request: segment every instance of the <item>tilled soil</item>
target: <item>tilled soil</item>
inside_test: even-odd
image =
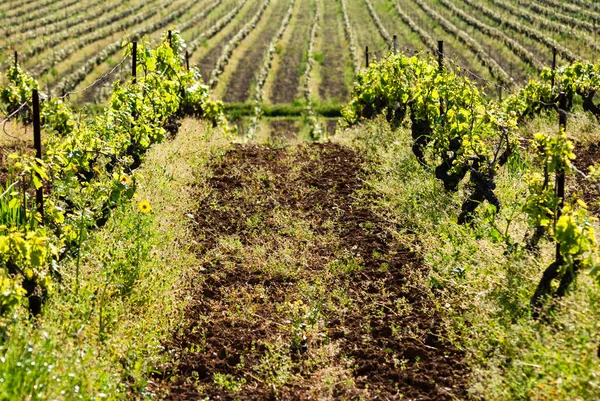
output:
[[[237,146],[211,163],[212,176],[200,189],[201,197],[196,215],[197,251],[202,264],[197,285],[191,294],[186,320],[166,347],[175,362],[162,368],[155,391],[168,400],[194,400],[206,397],[217,400],[401,399],[420,400],[452,400],[466,398],[466,370],[462,354],[444,340],[443,323],[432,303],[423,279],[427,273],[421,259],[390,236],[390,225],[380,213],[376,213],[365,198],[361,157],[350,149],[334,144],[323,144],[274,149],[260,146]]]
[[[297,136],[300,129],[297,122],[292,120],[274,120],[269,121],[269,125],[272,132],[271,136],[277,139],[290,140]]]
[[[223,98],[223,102],[244,102],[250,98],[252,87],[255,82],[264,57],[268,49],[271,39],[278,31],[289,5],[289,1],[281,1],[271,4],[274,10],[269,19],[269,23],[264,27],[255,41],[244,53],[240,58],[240,61],[236,70],[231,77],[227,86],[225,94]]]
[[[310,40],[310,35],[312,15],[312,6],[313,2],[305,1],[301,4],[300,10],[296,16],[292,18],[288,29],[293,29],[289,42],[285,44],[285,47],[280,59],[279,67],[275,72],[275,76],[273,86],[273,92],[270,97],[270,102],[274,104],[288,104],[293,102],[296,98],[298,94],[300,83],[300,78],[303,73],[302,65]]]
[[[323,21],[321,26],[323,31],[322,47],[323,63],[321,77],[322,81],[319,87],[319,94],[321,99],[330,100],[335,99],[342,103],[348,101],[349,89],[345,80],[345,66],[349,61],[348,57],[349,53],[344,35],[344,30],[342,16],[341,3],[333,0],[328,0],[324,5]]]
[[[236,18],[234,21],[235,27],[207,52],[198,63],[197,66],[202,76],[207,83],[209,81],[212,71],[215,67],[219,58],[221,55],[225,46],[253,17],[260,8],[261,2],[257,1],[255,2],[250,2],[250,5],[242,18]],[[240,13],[244,13],[243,9]]]

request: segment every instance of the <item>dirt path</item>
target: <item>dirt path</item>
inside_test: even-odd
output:
[[[348,148],[332,144],[273,149],[259,146],[238,146],[211,162],[212,178],[199,188],[201,195],[196,216],[198,253],[203,265],[187,314],[189,319],[166,347],[177,363],[162,370],[158,392],[170,400],[198,399],[205,397],[216,400],[320,400],[324,399],[413,400],[452,400],[466,398],[466,373],[461,353],[443,341],[442,322],[436,314],[420,277],[426,273],[420,259],[388,235],[388,223],[368,206],[359,192],[364,190],[360,156]]]

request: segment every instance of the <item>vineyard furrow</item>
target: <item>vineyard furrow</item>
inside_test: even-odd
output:
[[[219,80],[219,76],[223,73],[225,67],[229,61],[234,50],[238,47],[242,40],[248,36],[256,27],[270,3],[271,0],[264,0],[257,13],[253,16],[252,20],[245,25],[241,30],[237,32],[229,42],[225,46],[214,68],[211,72],[211,76],[209,82],[209,87],[214,88]]]
[[[59,2],[61,0],[46,0],[38,2],[32,2],[29,4],[25,4],[21,7],[17,7],[12,10],[12,12],[6,12],[4,16],[0,20],[4,23],[8,23],[11,18],[15,19],[34,10],[44,10],[54,4]]]
[[[101,4],[96,8],[87,9],[83,12],[53,23],[42,28],[32,28],[22,29],[20,34],[10,37],[10,40],[4,47],[27,40],[32,40],[43,36],[46,37],[56,34],[60,34],[64,30],[69,33],[71,37],[76,35],[80,32],[92,30],[115,21],[113,16],[121,14],[126,10],[138,10],[146,6],[148,3],[138,3],[132,6],[128,7],[119,6],[122,2],[116,2],[107,4]],[[107,6],[110,10],[107,15],[102,15],[99,19],[98,16]],[[87,24],[85,27],[80,26]],[[92,19],[91,23],[88,19]],[[73,31],[77,32],[74,35]]]
[[[306,103],[306,109],[307,119],[310,126],[310,131],[312,139],[320,139],[324,133],[314,108],[313,99],[313,95],[311,86],[312,74],[315,62],[314,51],[317,34],[319,28],[320,8],[321,0],[315,0],[315,10],[312,21],[312,25],[309,44],[307,52],[307,65],[304,77],[304,86],[303,90]]]
[[[539,3],[576,15],[583,16],[596,23],[600,22],[600,16],[595,13],[581,8],[568,2],[564,2],[553,0],[533,0]]]
[[[220,83],[215,91],[216,95],[223,93],[222,99],[226,102],[245,102],[251,98],[251,89],[261,68],[261,61],[263,61],[267,52],[270,42],[277,34],[290,9],[289,4],[289,0],[275,0],[265,14],[253,32],[245,38],[236,51],[237,55],[234,55],[227,66],[225,75],[220,79]]]
[[[579,59],[579,56],[578,56],[566,48],[562,46],[553,39],[549,38],[533,29],[524,26],[503,18],[498,15],[492,10],[473,0],[461,0],[470,6],[479,11],[489,18],[504,26],[509,28],[517,33],[526,35],[526,36],[531,38],[551,49],[556,48],[559,55],[560,55],[567,60],[573,62]]]
[[[199,51],[193,53],[193,64],[198,67],[202,76],[208,80],[213,69],[225,45],[246,22],[250,17],[260,6],[258,1],[242,1],[241,3],[227,15],[219,20],[204,33],[193,40],[191,48]],[[197,42],[198,47],[194,46]]]
[[[97,38],[103,38],[106,31],[113,27],[109,24],[115,23],[109,17],[109,21],[101,19],[99,23],[108,24],[108,29],[104,28],[95,32],[95,29],[102,25],[87,27],[83,27],[74,31],[63,31],[56,35],[51,35],[45,38],[35,41],[35,44],[20,52],[21,59],[25,59],[29,64],[29,59],[46,51],[53,53],[53,57],[49,57],[43,60],[49,62],[48,64],[40,63],[39,60],[33,60],[39,70],[49,70],[55,63],[65,58],[69,53],[64,54],[63,49],[54,49],[60,44],[67,41],[75,36],[85,35],[87,32],[93,32],[86,37],[78,39],[76,43],[91,43],[90,41],[85,42],[88,37]],[[120,14],[112,16],[118,20],[134,13],[140,9],[129,9]],[[114,27],[113,32],[132,25],[126,25],[128,26]],[[67,48],[71,49],[76,48],[75,43],[71,43]],[[143,19],[137,19],[132,23],[140,23]],[[4,64],[0,64],[1,67],[5,67],[8,60]],[[119,5],[119,2],[114,3]],[[80,41],[84,39],[84,42]]]
[[[344,25],[340,2],[335,0],[323,0],[321,10],[322,19],[320,24],[322,28],[320,36],[320,52],[322,56],[320,75],[319,90],[319,97],[322,101],[337,103],[343,103],[347,101],[349,93],[349,89],[352,85],[353,79],[351,79],[354,69],[350,70],[348,67],[350,64],[355,65],[351,59],[350,50],[344,36]]]
[[[45,17],[32,20],[18,26],[18,28],[11,32],[9,38],[9,43],[25,39],[32,39],[40,36],[54,33],[64,29],[70,30],[75,26],[80,23],[88,22],[87,18],[96,18],[107,10],[113,11],[117,5],[122,5],[122,1],[113,3],[100,3],[91,8],[85,3],[78,3],[72,8],[63,12],[57,12],[51,15]]]
[[[122,13],[122,18],[116,20],[109,24],[107,24],[105,28],[91,32],[83,36],[61,48],[52,51],[52,54],[36,63],[36,67],[30,69],[34,75],[40,76],[50,70],[58,63],[68,58],[76,51],[114,34],[139,24],[156,15],[159,11],[156,5],[159,1],[154,1],[144,6],[150,5],[151,8],[140,14],[134,14],[137,11],[127,10]],[[121,21],[133,14],[134,15],[131,19]],[[83,35],[85,32],[81,32]]]
[[[269,102],[273,104],[288,104],[293,102],[301,95],[300,78],[305,70],[304,62],[305,51],[308,47],[310,39],[310,32],[312,16],[309,11],[311,7],[309,1],[299,1],[299,8],[297,13],[293,16],[291,24],[293,28],[289,37],[289,41],[283,44],[283,51],[278,57],[278,68],[268,83],[270,89],[267,96]]]
[[[93,57],[89,59],[73,73],[64,78],[52,87],[59,88],[67,92],[71,91],[98,65],[117,52],[122,48],[122,39],[118,39],[107,46]],[[185,6],[171,12],[164,18],[153,23],[139,28],[133,31],[130,35],[131,40],[136,40],[149,33],[157,31],[167,26],[185,13],[194,4],[195,0],[184,2]],[[174,0],[170,0],[162,5],[163,9],[172,4]]]
[[[402,8],[398,2],[394,2],[395,9],[403,23],[404,23],[415,33],[419,36],[423,44],[432,52],[437,52],[437,44],[435,40],[430,36],[428,32],[420,27]]]
[[[276,34],[271,40],[264,58],[263,59],[259,73],[256,80],[256,84],[254,90],[254,102],[253,115],[249,125],[248,136],[253,138],[258,129],[263,112],[262,111],[262,105],[264,101],[264,87],[267,79],[272,68],[272,62],[277,48],[277,44],[282,38],[286,32],[294,12],[296,4],[296,0],[291,0],[285,15]]]
[[[63,1],[57,1],[57,4],[49,9],[44,8],[42,9],[36,9],[36,11],[28,12],[26,16],[19,19],[15,18],[5,20],[4,23],[10,25],[16,25],[20,24],[37,19],[44,15],[50,15],[58,11],[63,10],[69,7],[77,4],[79,0],[65,0]]]
[[[346,3],[350,26],[353,32],[354,37],[357,50],[357,57],[360,62],[359,66],[366,67],[365,52],[367,46],[369,47],[371,55],[369,59],[373,60],[373,55],[377,56],[378,50],[386,47],[387,44],[382,37],[376,26],[372,23],[365,1],[347,1]]]
[[[458,7],[451,0],[439,0],[441,4],[448,8],[454,15],[462,20],[468,25],[478,30],[488,36],[496,39],[501,42],[518,56],[522,60],[537,70],[541,70],[544,66],[533,54],[519,43],[498,29],[490,26],[473,17]]]
[[[218,33],[234,19],[244,6],[248,0],[239,0],[238,5],[204,32],[199,35],[191,40],[188,45],[189,54],[193,54],[201,45],[203,41],[208,40],[215,36]]]
[[[534,12],[542,15],[549,19],[554,19],[561,22],[578,28],[583,29],[591,33],[595,33],[595,28],[593,24],[574,17],[559,12],[555,9],[547,7],[543,5],[534,3],[534,2],[522,0],[516,0],[517,4],[520,6],[528,8]]]
[[[499,65],[497,61],[488,55],[480,44],[469,36],[467,33],[459,29],[453,24],[430,7],[422,0],[412,0],[417,3],[422,10],[433,19],[438,22],[445,31],[454,36],[474,53],[482,65],[488,69],[491,76],[497,79],[504,84],[511,84],[511,79],[508,73]]]
[[[375,10],[371,1],[369,0],[364,0],[367,6],[370,15],[378,30],[385,42],[387,42],[388,46],[392,43],[392,37],[389,33],[384,26]]]
[[[341,0],[341,4],[342,8],[344,24],[344,29],[346,37],[349,43],[349,49],[353,66],[353,70],[356,76],[360,70],[360,65],[358,56],[358,52],[353,30],[348,13],[347,0]]]
[[[568,35],[575,38],[583,39],[586,45],[595,50],[600,52],[600,46],[593,39],[582,32],[573,32],[573,23],[568,23],[572,26],[565,25],[561,22],[554,21],[553,19],[540,17],[540,16],[531,12],[527,11],[523,8],[513,6],[507,0],[490,0],[492,4],[500,8],[517,17],[530,23],[539,25],[542,29],[546,29],[561,35]]]
[[[181,33],[193,27],[201,21],[203,21],[206,16],[223,3],[223,0],[215,0],[203,9],[202,12],[195,15],[184,23],[180,23],[176,26]],[[189,48],[188,51],[189,53]]]

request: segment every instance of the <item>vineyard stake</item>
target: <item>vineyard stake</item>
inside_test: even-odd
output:
[[[440,71],[442,71],[444,67],[444,41],[442,40],[438,40],[438,46],[437,50],[438,56],[438,66]]]
[[[565,191],[565,175],[564,168],[561,166],[557,172],[556,177],[556,195],[559,200],[555,220],[555,225],[561,216],[564,205]],[[559,99],[559,133],[562,131],[566,131],[567,120],[566,101],[566,97],[565,92],[560,92]],[[556,248],[556,260],[561,259],[560,249],[560,245],[557,241]]]
[[[393,35],[393,54],[396,55],[397,53],[397,46],[398,44],[397,39],[397,35]]]
[[[18,53],[16,50],[14,53],[14,66],[17,67],[18,67]]]
[[[366,47],[365,53],[366,63],[366,68],[370,67],[369,66],[369,49],[367,45]]]
[[[189,54],[188,50],[186,50],[185,55],[185,59],[186,67],[188,71],[190,70],[189,63]]]
[[[169,45],[172,49],[172,32],[170,29],[168,32],[168,39]]]
[[[443,73],[444,65],[444,41],[442,40],[438,40],[438,46],[437,50],[438,54],[438,63],[439,71]],[[439,106],[440,116],[444,116],[444,107],[443,100],[441,97]],[[443,120],[441,124],[444,124]]]
[[[132,42],[132,83],[136,85],[137,78],[136,80],[137,60],[137,41]]]
[[[552,50],[553,54],[552,63],[552,73],[551,86],[554,87],[555,83],[555,79],[556,61],[557,51],[556,47],[553,47]]]
[[[36,151],[36,158],[40,160],[42,159],[41,129],[40,112],[40,107],[39,94],[37,89],[32,90],[33,112],[34,143]],[[41,188],[36,188],[36,205],[37,211],[41,216],[43,221],[44,214],[43,195],[43,187],[39,187]]]
[[[502,86],[498,85],[497,88],[498,102],[501,103],[502,101]]]

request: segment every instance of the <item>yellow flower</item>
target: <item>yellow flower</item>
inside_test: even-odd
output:
[[[151,211],[151,207],[149,202],[144,200],[139,203],[139,208],[142,213],[146,214],[150,212]]]
[[[121,178],[121,182],[124,184],[129,185],[133,182],[131,180],[127,175],[123,174]]]
[[[93,169],[96,173],[100,175],[102,174],[100,170],[96,167],[93,167]]]

